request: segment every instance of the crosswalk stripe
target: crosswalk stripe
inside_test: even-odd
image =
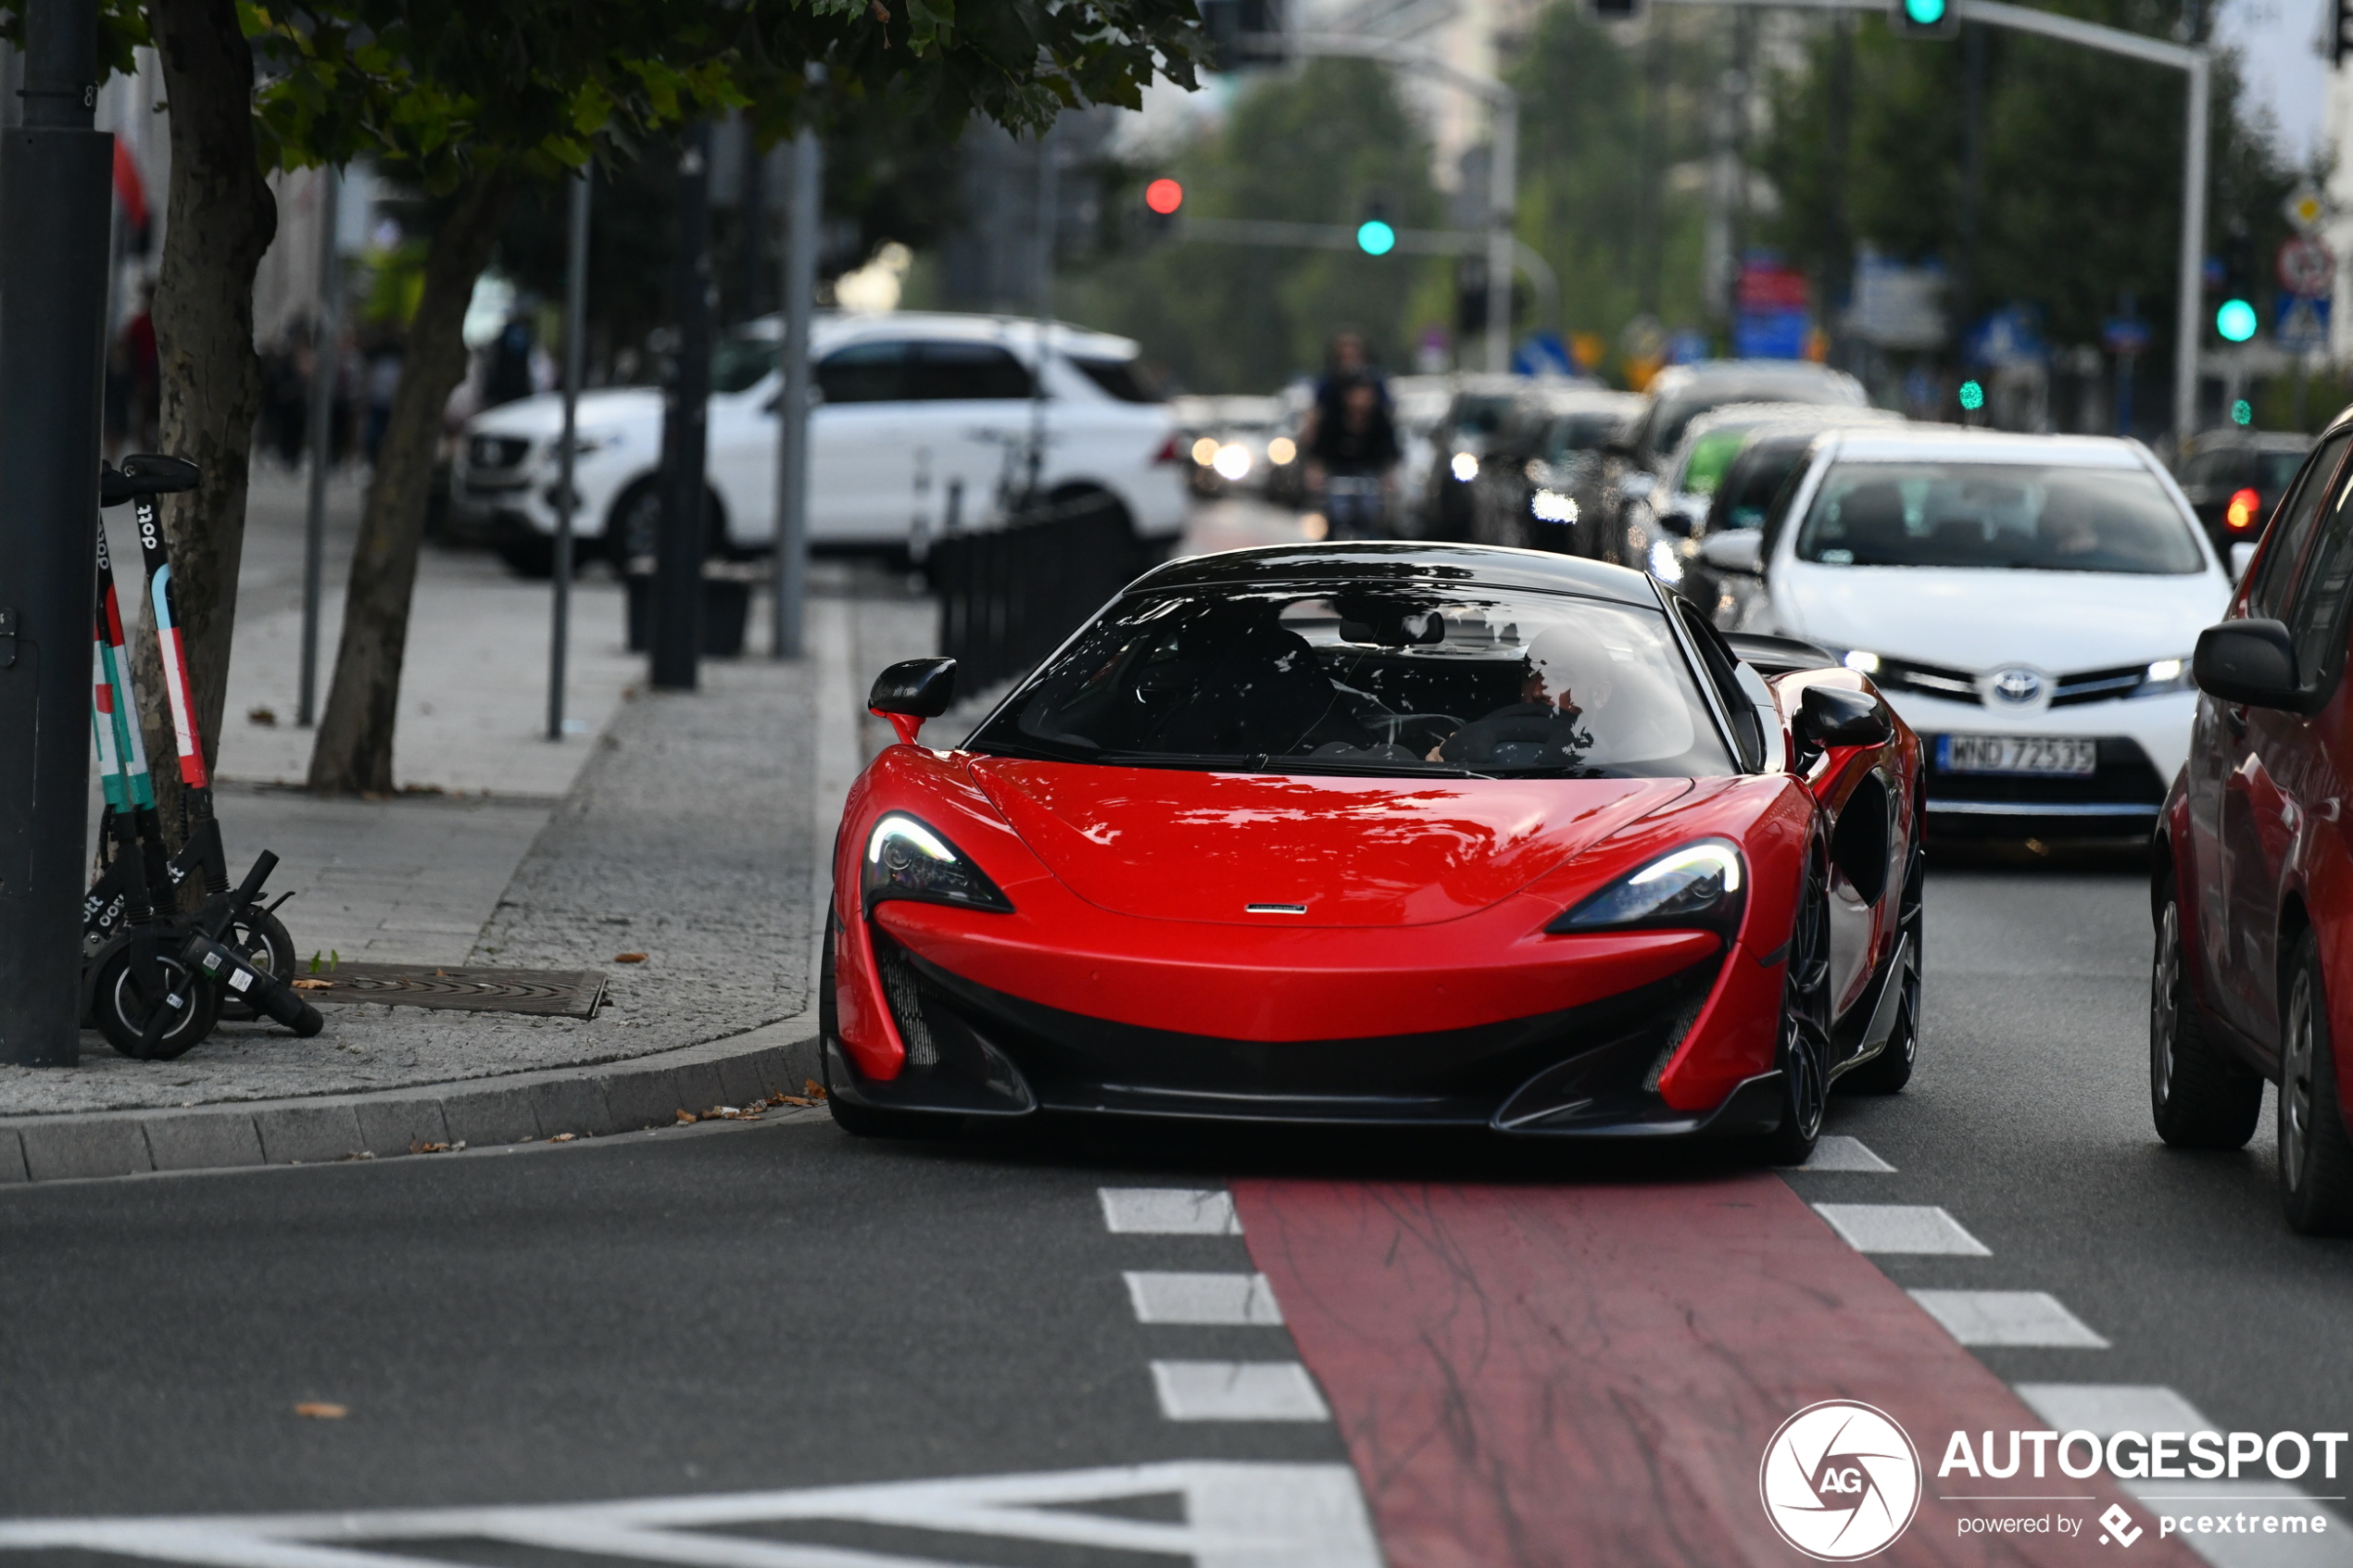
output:
[[[1147,1323],[1279,1326],[1283,1320],[1265,1275],[1252,1273],[1172,1273],[1129,1272],[1124,1275],[1139,1323]]]
[[[1963,1346],[2107,1348],[2110,1344],[2049,1294],[2036,1291],[1913,1289],[1909,1294]]]
[[[1822,1204],[1812,1206],[1851,1247],[1866,1254],[1924,1254],[1990,1256],[1990,1251],[1941,1207],[1922,1205]]]
[[[1099,1195],[1108,1230],[1119,1234],[1239,1236],[1242,1231],[1229,1194],[1224,1190],[1140,1187],[1102,1187]]]
[[[1330,1420],[1330,1411],[1305,1368],[1296,1361],[1154,1361],[1151,1369],[1163,1414],[1171,1421],[1321,1422]]]

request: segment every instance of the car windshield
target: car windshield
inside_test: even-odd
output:
[[[1595,412],[1565,415],[1555,420],[1545,435],[1545,455],[1549,460],[1560,461],[1579,453],[1598,449],[1606,443],[1624,422],[1620,416]]]
[[[1462,396],[1454,406],[1453,426],[1455,433],[1462,435],[1487,435],[1498,430],[1512,409],[1515,400],[1509,394],[1488,396]]]
[[[776,338],[756,336],[737,331],[723,337],[713,344],[711,367],[711,391],[721,394],[736,394],[751,388],[776,365],[779,346]]]
[[[1763,401],[1840,407],[1863,407],[1863,401],[1847,383],[1828,377],[1766,381],[1728,377],[1706,377],[1687,386],[1681,393],[1664,399],[1657,408],[1649,438],[1652,451],[1673,452],[1692,420],[1703,414],[1737,403]]]
[[[1798,558],[1835,566],[1937,567],[2182,575],[2206,569],[2190,524],[2154,477],[2144,470],[2031,464],[1859,462],[1836,464],[1824,477],[1798,534]]]
[[[1088,762],[1285,773],[1589,778],[1724,774],[1733,766],[1663,612],[1567,595],[1451,585],[1147,592],[1120,600],[1027,682],[967,744],[981,752]]]
[[[1761,439],[1745,448],[1719,488],[1710,520],[1710,529],[1750,530],[1760,528],[1773,501],[1796,470],[1803,466],[1812,437]]]
[[[1711,496],[1749,435],[1746,430],[1723,430],[1707,433],[1694,441],[1671,488],[1679,493]]]

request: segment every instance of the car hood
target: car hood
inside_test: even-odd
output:
[[[662,395],[659,389],[634,386],[583,391],[577,403],[577,428],[583,432],[616,425],[635,425],[649,420],[659,422],[662,409]],[[476,416],[466,428],[472,433],[552,438],[561,431],[562,399],[559,395],[536,395],[505,404]]]
[[[970,765],[993,804],[1055,876],[1082,898],[1108,910],[1145,918],[1258,924],[1270,916],[1246,912],[1247,904],[1305,905],[1300,924],[1327,926],[1412,926],[1451,920],[1496,903],[1628,823],[1672,802],[1693,788],[1690,779],[1408,781],[1325,776],[1270,776],[975,758]]]
[[[2201,629],[2221,618],[2231,589],[2218,572],[2182,576],[1904,568],[1827,567],[1788,561],[1775,571],[1776,616],[1783,633],[1843,649],[1861,648],[1908,660],[1980,672],[2017,663],[2060,674],[2188,655]]]

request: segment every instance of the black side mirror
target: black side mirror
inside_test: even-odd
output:
[[[2224,701],[2264,708],[2299,710],[2307,705],[2292,637],[2287,628],[2276,620],[2246,619],[2224,622],[2201,631],[2194,654],[2192,671],[2195,683],[2202,692]]]
[[[925,658],[897,662],[881,672],[871,689],[868,706],[871,711],[925,719],[941,716],[954,700],[956,660],[944,658]]]
[[[1694,536],[1697,531],[1696,522],[1687,514],[1679,510],[1671,510],[1660,514],[1656,520],[1661,529],[1669,534],[1687,539]]]
[[[1879,701],[1870,695],[1836,686],[1810,685],[1805,689],[1793,725],[1799,755],[1797,767],[1806,767],[1830,746],[1868,746],[1884,744],[1894,735],[1893,726]]]

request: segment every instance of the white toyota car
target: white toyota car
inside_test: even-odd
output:
[[[1761,579],[1762,592],[1732,596],[1740,630],[1812,641],[1871,677],[1929,747],[1928,811],[1941,831],[2146,833],[2185,757],[2196,698],[2188,665],[2199,631],[2221,615],[2232,583],[2178,486],[2142,445],[2116,438],[2032,436],[1913,426],[1826,433],[1759,530],[1714,533],[1700,549],[1711,568]]]
[[[1185,523],[1184,460],[1172,411],[1140,380],[1134,341],[1059,324],[1049,330],[1024,319],[912,312],[821,317],[812,332],[817,400],[811,416],[810,541],[815,545],[907,548],[917,554],[946,531],[986,524],[1027,483],[1031,450],[1043,435],[1039,486],[1060,504],[1098,503],[1145,539],[1175,537]],[[470,421],[451,476],[458,532],[490,544],[518,571],[544,574],[552,563],[561,399],[545,395],[496,408]],[[768,317],[724,337],[714,351],[707,466],[712,551],[744,556],[767,550],[774,538],[778,322]],[[585,392],[579,401],[575,443],[576,529],[585,554],[635,555],[649,552],[658,509],[663,395],[658,387],[623,387]],[[1044,396],[1036,395],[1042,338]]]

